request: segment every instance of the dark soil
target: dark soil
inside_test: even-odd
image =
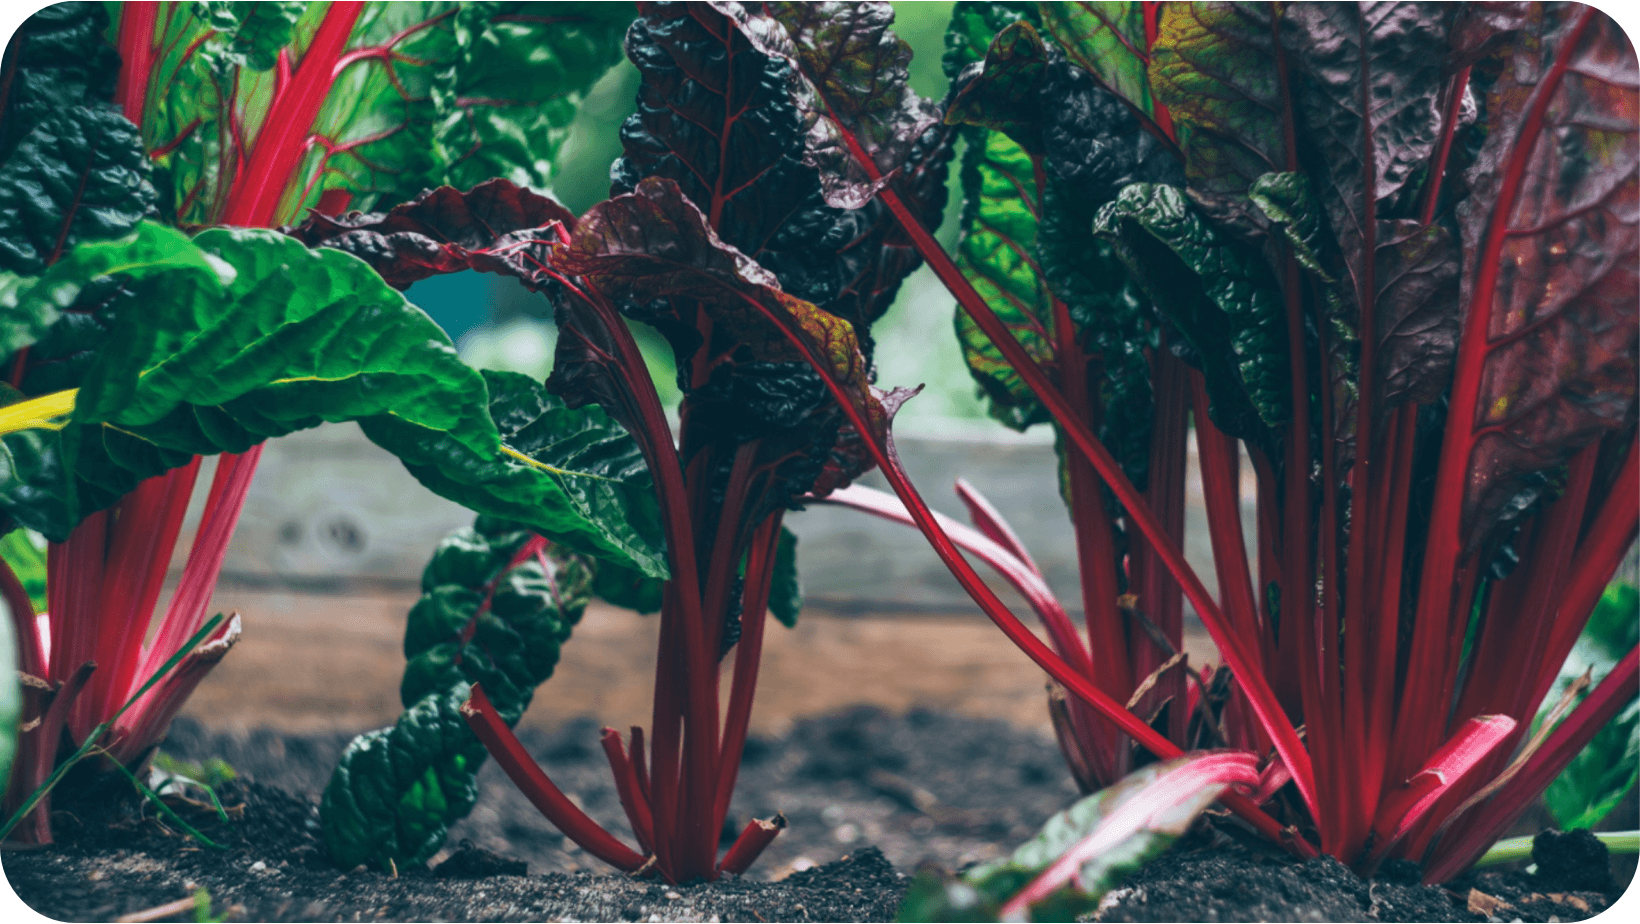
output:
[[[214,851],[178,835],[141,802],[102,794],[94,802],[60,803],[54,818],[57,846],[4,853],[5,874],[25,903],[58,920],[114,920],[208,891],[212,914],[248,921],[443,921],[516,920],[643,921],[891,921],[910,872],[925,862],[953,869],[1009,851],[1076,795],[1053,744],[1007,724],[925,711],[893,716],[870,707],[798,722],[785,737],[750,740],[731,818],[732,828],[780,810],[791,823],[746,878],[683,887],[609,874],[550,827],[492,764],[480,775],[481,800],[428,869],[399,870],[397,875],[332,867],[314,836],[316,800],[348,736],[296,736],[260,730],[247,736],[215,734],[179,719],[164,750],[186,761],[222,757],[241,774],[218,792],[239,819],[226,825],[200,810],[187,819],[228,849]],[[1577,853],[1581,842],[1563,847],[1560,877],[1488,872],[1445,889],[1416,885],[1416,869],[1392,868],[1368,884],[1329,858],[1300,863],[1226,823],[1206,826],[1114,894],[1103,920],[1335,920],[1567,921],[1590,917],[1620,893],[1604,859]],[[612,832],[626,828],[591,721],[573,720],[551,734],[525,727],[519,735],[557,783]],[[1470,889],[1506,903],[1472,914]],[[195,920],[192,907],[163,920]],[[1553,872],[1557,862],[1545,852],[1539,866]]]

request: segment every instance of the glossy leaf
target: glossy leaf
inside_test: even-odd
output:
[[[1041,132],[1044,119],[1041,86],[1048,64],[1050,52],[1029,21],[1018,21],[1001,31],[987,49],[983,60],[977,69],[966,71],[953,84],[953,93],[944,117],[947,124],[962,124],[1002,132],[1028,152],[1038,155],[1042,152]]]
[[[291,41],[296,23],[306,5],[296,0],[277,0],[273,2],[244,2],[240,0],[214,0],[205,4],[209,11],[209,25],[222,34],[223,44],[222,56],[227,60],[254,71],[268,71],[276,65],[278,53]]]
[[[1579,448],[1607,433],[1635,425],[1640,315],[1633,296],[1640,282],[1640,215],[1634,207],[1640,163],[1640,78],[1633,47],[1614,22],[1575,6],[1544,10],[1534,35],[1492,87],[1485,105],[1493,124],[1468,179],[1472,195],[1458,211],[1467,260],[1461,290],[1470,322],[1464,336],[1454,400],[1470,401],[1452,410],[1470,427],[1461,528],[1471,549],[1487,537],[1531,474],[1563,463]]]
[[[386,415],[360,424],[371,439],[398,455],[411,473],[428,488],[473,510],[515,521],[556,542],[656,578],[667,575],[662,539],[654,532],[658,514],[652,480],[637,445],[624,428],[597,407],[571,409],[539,383],[521,374],[486,370],[481,374],[488,389],[488,409],[504,447],[529,458],[529,463],[507,452],[477,451],[450,434],[430,434],[422,427]]]
[[[1041,24],[1036,2],[984,2],[980,0],[959,0],[953,7],[945,35],[945,50],[942,60],[942,67],[948,80],[954,81],[967,66],[982,61],[993,39],[1011,24],[1022,21],[1037,25]]]
[[[1194,753],[1136,771],[1118,783],[1084,798],[1049,820],[1037,836],[1015,850],[1008,858],[976,865],[954,880],[929,872],[920,873],[909,888],[898,915],[898,921],[1075,920],[1096,910],[1100,897],[1143,864],[1166,850],[1230,784],[1256,785],[1257,777],[1253,755],[1237,752]]]
[[[1194,348],[1207,379],[1214,421],[1229,434],[1257,439],[1263,428],[1280,426],[1289,412],[1284,315],[1273,280],[1265,268],[1198,216],[1180,190],[1168,186],[1137,184],[1127,187],[1095,217],[1095,232],[1113,243],[1136,279]]]
[[[476,528],[459,530],[441,542],[423,576],[424,591],[407,621],[405,649],[408,661],[401,693],[407,709],[394,726],[358,736],[346,748],[321,799],[320,821],[327,852],[338,866],[410,867],[428,860],[442,845],[449,825],[468,814],[477,797],[476,775],[487,754],[457,711],[476,681],[485,684],[509,724],[517,723],[538,685],[550,677],[560,649],[588,603],[589,568],[582,559],[550,547],[534,553],[542,545],[514,525],[481,516]]]
[[[40,9],[19,26],[5,51],[5,72],[10,76],[0,92],[0,159],[9,159],[21,139],[38,124],[67,110],[105,104],[113,93],[120,60],[103,37],[109,20],[104,4],[92,2],[62,2]]]
[[[1543,793],[1544,802],[1561,830],[1591,827],[1607,816],[1636,784],[1640,755],[1640,703],[1632,701],[1611,721],[1602,727]],[[1640,592],[1631,584],[1617,581],[1607,587],[1538,713],[1537,724],[1542,722],[1560,700],[1568,683],[1590,670],[1597,684],[1640,639]]]
[[[842,208],[863,207],[906,161],[919,138],[940,119],[937,105],[916,95],[907,84],[911,48],[890,30],[894,12],[888,3],[767,3],[767,13],[751,14],[737,4],[716,4],[736,22],[760,53],[789,63],[791,88],[805,127],[806,162],[819,171],[827,203]],[[869,171],[850,152],[857,149],[873,164]]]
[[[1146,116],[1154,118],[1155,108],[1146,71],[1150,56],[1146,43],[1143,4],[1131,2],[1101,2],[1097,0],[1080,0],[1067,3],[1050,3],[1041,5],[1043,27],[1073,62],[1096,77],[1101,84]]]

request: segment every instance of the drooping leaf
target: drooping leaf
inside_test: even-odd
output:
[[[1112,243],[1137,280],[1195,350],[1206,378],[1214,421],[1227,433],[1261,442],[1264,430],[1284,423],[1291,408],[1287,387],[1287,347],[1284,315],[1274,283],[1265,266],[1202,219],[1179,190],[1163,185],[1138,184],[1127,187],[1095,217],[1094,232]]]
[[[1143,4],[1130,2],[1100,2],[1096,0],[1068,3],[1050,3],[1041,5],[1043,27],[1073,62],[1096,77],[1102,85],[1130,104],[1146,118],[1155,119],[1155,107],[1146,70],[1150,57],[1146,41]]]
[[[1084,798],[1049,820],[1037,836],[1016,849],[1008,858],[977,865],[954,879],[927,872],[919,874],[908,890],[898,914],[898,921],[1074,920],[1095,910],[1101,896],[1138,868],[1167,849],[1230,784],[1256,785],[1257,776],[1252,755],[1240,752],[1198,752],[1137,770],[1116,784]]]
[[[320,823],[328,854],[340,866],[407,867],[424,862],[442,846],[449,825],[468,814],[477,797],[476,774],[486,757],[485,749],[458,713],[474,682],[481,682],[505,720],[515,725],[529,703],[535,688],[551,676],[561,649],[588,603],[591,572],[585,560],[551,545],[544,546],[516,525],[482,516],[474,527],[452,533],[437,548],[423,575],[423,594],[409,614],[404,644],[408,663],[400,693],[407,708],[395,726],[358,736],[343,753],[320,802]]]
[[[691,333],[708,328],[716,339],[680,356],[679,367],[690,369],[686,400],[698,444],[680,447],[686,460],[700,445],[727,440],[727,445],[759,438],[781,463],[763,504],[781,506],[820,482],[831,488],[847,483],[869,464],[849,444],[839,412],[807,359],[812,356],[877,428],[886,428],[887,414],[870,389],[868,368],[849,323],[782,291],[775,277],[744,254],[718,240],[704,216],[671,181],[654,177],[642,181],[633,193],[598,204],[580,220],[568,246],[553,253],[554,262],[564,272],[582,276],[610,298],[637,306],[628,312],[672,337],[675,350],[688,347]],[[565,367],[562,353],[550,385]]]
[[[1029,153],[1040,155],[1042,151],[1041,135],[1044,119],[1041,86],[1048,66],[1050,52],[1030,22],[1021,19],[1002,30],[988,48],[978,68],[964,73],[953,82],[953,94],[946,108],[945,121],[949,124],[961,124],[1002,132]]]
[[[782,527],[776,548],[769,604],[769,612],[788,629],[794,627],[801,611],[803,600],[796,559],[797,537],[788,528]]]
[[[767,13],[750,13],[738,3],[713,4],[732,19],[761,53],[790,64],[789,81],[804,125],[807,163],[818,170],[828,204],[850,209],[864,206],[906,161],[919,138],[940,119],[937,105],[911,92],[907,80],[911,48],[890,30],[894,13],[889,3],[799,2],[766,4]],[[856,159],[855,150],[871,164],[869,168]]]
[[[662,581],[645,575],[641,572],[606,561],[598,561],[591,590],[595,597],[613,605],[646,615],[658,612],[662,607],[664,586]]]
[[[1590,440],[1635,425],[1640,316],[1633,294],[1640,285],[1640,216],[1634,208],[1640,162],[1640,79],[1632,44],[1612,21],[1588,7],[1541,8],[1487,96],[1490,131],[1468,178],[1471,194],[1458,212],[1466,255],[1462,292],[1466,325],[1460,363],[1453,389],[1457,404],[1451,413],[1470,430],[1460,534],[1470,549],[1483,545],[1507,517],[1514,499],[1536,473],[1562,464]]]
[[[430,489],[473,510],[516,521],[557,542],[655,578],[667,575],[662,541],[656,531],[659,518],[652,480],[635,440],[622,427],[596,406],[571,409],[537,382],[522,374],[484,370],[490,414],[504,446],[536,464],[507,453],[476,452],[448,434],[428,434],[424,428],[388,416],[361,422],[369,438],[398,455],[412,475]]]

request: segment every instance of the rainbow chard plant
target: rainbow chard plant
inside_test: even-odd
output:
[[[809,97],[811,163],[849,159],[836,199],[876,195],[900,216],[915,246],[959,301],[958,334],[997,415],[1018,426],[1051,419],[1060,440],[1062,485],[1077,531],[1087,625],[1079,634],[997,511],[963,488],[977,530],[967,534],[942,526],[888,458],[882,462],[900,500],[854,487],[829,498],[916,524],[991,617],[1074,698],[1056,718],[1070,763],[1089,788],[1109,784],[1134,761],[1171,758],[1205,737],[1261,755],[1261,786],[1221,799],[1239,815],[1300,853],[1327,852],[1367,872],[1389,855],[1419,860],[1434,883],[1463,872],[1634,694],[1640,655],[1631,647],[1580,705],[1527,741],[1527,727],[1640,524],[1636,410],[1640,82],[1633,47],[1606,16],[1581,5],[958,4],[947,44],[955,82],[944,118],[967,126],[965,234],[953,259],[897,205],[884,129],[884,81],[854,84],[859,20],[886,13],[837,4],[777,6],[745,27],[793,63]],[[1183,447],[1195,430],[1220,593],[1211,595],[1180,553]],[[1048,628],[1052,647],[1034,638],[979,580],[956,547],[974,550],[1024,590]],[[1181,595],[1203,621],[1225,663],[1205,684],[1186,681],[1177,653]],[[1247,549],[1238,514],[1238,458],[1245,450],[1258,481],[1257,546]]]
[[[240,621],[229,618],[129,709],[120,710],[201,626],[265,439],[328,421],[378,421],[377,433],[446,437],[493,464],[507,459],[482,376],[460,362],[439,327],[359,261],[341,254],[313,252],[271,228],[311,210],[404,200],[427,186],[504,175],[542,184],[580,94],[616,59],[616,40],[631,11],[617,6],[564,6],[543,18],[527,4],[136,4],[119,5],[114,23],[102,4],[60,3],[34,16],[11,38],[0,83],[0,316],[4,322],[0,530],[31,528],[48,539],[45,611],[38,614],[15,573],[0,567],[0,583],[17,635],[26,699],[17,763],[5,800],[7,814],[33,805],[17,836],[49,842],[49,800],[29,801],[64,758],[89,744],[128,770],[143,764],[187,695],[239,636]],[[196,538],[168,607],[156,608],[204,455],[219,455]],[[574,507],[526,522],[548,538],[574,537],[625,567],[644,568]]]
[[[637,113],[623,127],[624,156],[613,167],[614,195],[577,218],[550,200],[497,179],[464,193],[446,187],[382,214],[316,215],[295,232],[302,241],[358,254],[397,287],[439,273],[470,269],[514,275],[555,304],[559,336],[554,368],[544,386],[515,376],[510,391],[529,412],[508,416],[521,441],[551,431],[532,422],[545,408],[597,405],[626,430],[646,464],[663,529],[667,580],[659,590],[660,644],[651,728],[625,736],[606,728],[603,741],[636,845],[619,840],[583,814],[530,759],[510,730],[517,700],[462,665],[472,690],[461,710],[488,750],[541,811],[579,846],[615,867],[680,882],[745,871],[785,822],[754,818],[720,858],[717,843],[729,810],[752,707],[767,611],[789,624],[796,616],[795,547],[781,520],[799,498],[840,488],[871,465],[895,402],[871,389],[869,328],[919,259],[888,209],[879,203],[826,204],[823,171],[805,163],[803,116],[787,59],[765,53],[741,30],[737,5],[644,4],[627,37],[627,52],[642,74]],[[950,138],[930,109],[907,141],[895,187],[920,221],[936,221],[942,207]],[[676,438],[627,324],[649,323],[670,341],[683,394]],[[483,488],[526,509],[541,503],[523,484],[495,479]],[[885,72],[903,81],[905,55],[879,61]],[[727,656],[734,651],[725,707],[718,705]],[[338,793],[332,809],[351,811],[361,800]],[[453,459],[456,450],[428,444],[426,457]],[[328,825],[340,832],[361,830],[351,818]]]

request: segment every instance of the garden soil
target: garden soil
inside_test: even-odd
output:
[[[679,886],[611,874],[556,832],[491,763],[480,773],[481,801],[427,868],[386,871],[338,869],[326,860],[316,836],[316,801],[342,748],[355,732],[392,720],[403,609],[383,602],[373,608],[355,605],[324,640],[271,619],[227,659],[175,724],[164,751],[185,762],[222,758],[239,773],[218,791],[235,820],[224,825],[204,807],[175,804],[220,850],[190,840],[127,790],[107,789],[55,805],[56,846],[0,854],[9,882],[26,903],[52,919],[76,920],[398,921],[561,920],[588,921],[890,921],[910,875],[926,863],[953,870],[1009,851],[1077,795],[1043,722],[1040,675],[985,624],[971,619],[830,619],[816,613],[792,633],[771,633],[770,657],[724,843],[750,818],[782,813],[790,823],[746,878]],[[1556,876],[1490,872],[1443,888],[1417,886],[1415,871],[1393,866],[1369,884],[1328,858],[1299,863],[1224,819],[1211,820],[1108,898],[1101,920],[1333,920],[1571,921],[1595,915],[1622,891],[1605,860],[1560,844],[1541,865]],[[600,720],[641,721],[653,642],[642,637],[649,627],[610,612],[592,612],[520,729],[520,738],[558,784],[599,822],[620,833],[626,826],[598,742],[599,720],[574,716],[561,704],[591,702]],[[302,647],[323,645],[332,671],[308,679]],[[385,701],[367,689],[387,683]]]

